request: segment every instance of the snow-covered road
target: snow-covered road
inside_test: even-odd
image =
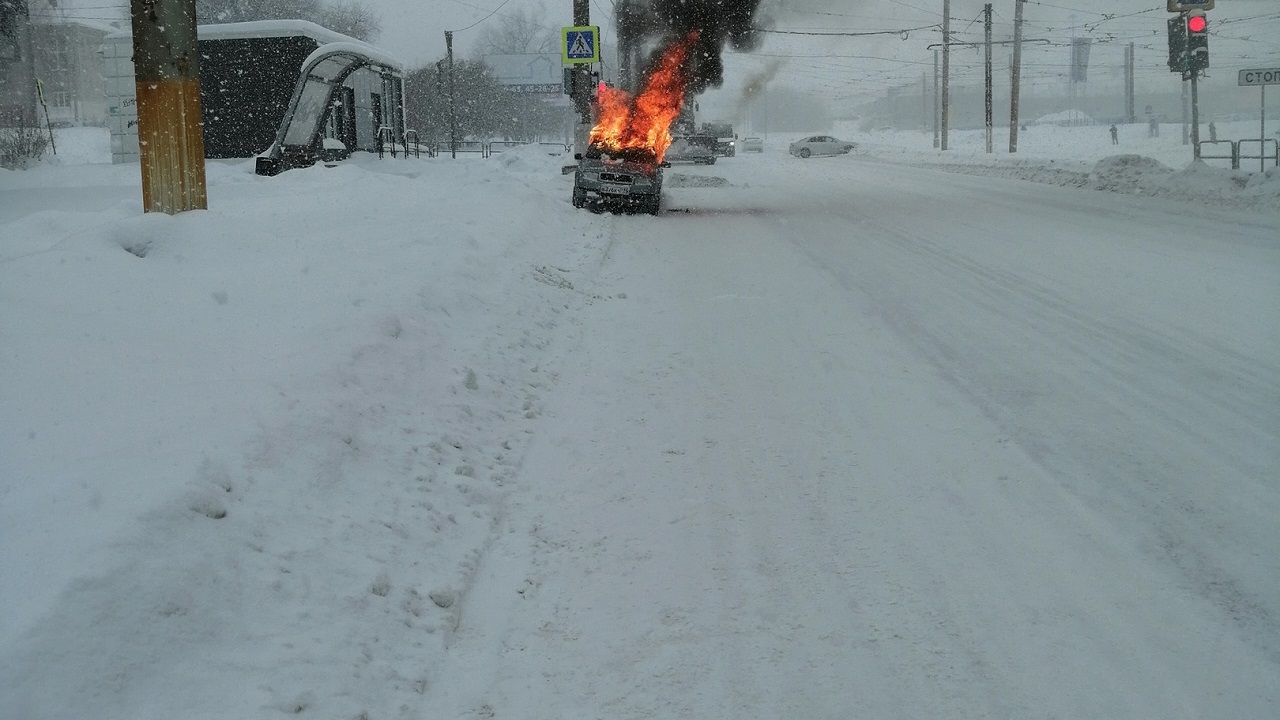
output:
[[[422,718],[1011,718],[1267,719],[1280,713],[1280,214],[1267,202],[1215,205],[953,174],[862,155],[802,161],[770,150],[701,167],[672,167],[660,216],[593,214],[570,207],[570,178],[536,147],[489,158],[378,161],[368,157],[261,179],[246,162],[209,163],[210,210],[173,216],[141,215],[134,169],[90,164],[0,175],[0,704],[2,720],[301,717],[415,720]]]
[[[565,717],[1011,717],[1233,718],[1270,716],[1280,701],[1280,515],[1276,454],[1280,425],[1279,222],[1235,222],[1229,212],[1109,194],[953,176],[848,158],[785,164],[751,156],[680,174],[724,176],[732,187],[672,189],[661,218],[600,218],[611,239],[593,292],[622,299],[589,305],[577,320],[560,381],[525,459],[506,533],[486,559],[441,688],[450,718],[470,711]]]

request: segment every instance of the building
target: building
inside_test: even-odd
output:
[[[29,11],[26,0],[0,0],[0,127],[34,124],[36,100],[34,92],[34,78]]]
[[[106,35],[119,31],[117,27],[96,21],[68,18],[66,19],[33,19],[32,32],[34,71],[44,99],[41,115],[47,110],[49,123],[55,126],[104,125],[107,117],[104,74],[99,49]]]
[[[573,126],[576,116],[572,111],[572,103],[565,91],[567,84],[566,71],[559,53],[524,53],[520,54],[492,54],[483,56],[482,61],[489,69],[494,79],[510,92],[518,94],[522,99],[519,125],[510,129],[511,134],[527,140],[543,137],[543,133],[560,126],[557,134],[569,138],[573,136]]]
[[[324,47],[342,47],[380,57],[384,55],[366,43],[299,19],[201,25],[197,29],[200,52],[200,75],[205,154],[209,158],[249,158],[271,149],[301,81],[303,66]],[[366,67],[343,76],[334,98],[327,98],[317,111],[324,115],[320,132],[340,139],[349,150],[376,150],[380,127],[398,128],[397,139],[403,134],[402,98],[398,63],[393,70],[381,64],[386,73]],[[130,31],[108,35],[102,47],[114,163],[138,161],[137,118]]]
[[[102,22],[67,16],[53,0],[0,0],[0,124],[102,125],[107,121],[107,106],[101,60],[98,50],[106,35],[118,31],[118,27]]]

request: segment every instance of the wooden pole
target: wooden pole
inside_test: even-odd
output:
[[[985,102],[986,152],[989,154],[993,152],[993,79],[992,56],[993,8],[992,3],[986,3],[984,8],[985,20]]]
[[[456,111],[456,106],[452,36],[452,31],[445,31],[447,54],[450,132],[451,159],[456,159],[458,139],[458,133]]]
[[[571,71],[574,76],[574,93],[572,98],[580,117],[580,122],[589,126],[592,124],[591,111],[591,95],[590,78],[591,66],[587,63],[580,63],[573,66]],[[590,17],[589,0],[573,0],[573,22],[575,26],[581,27],[590,25]]]
[[[131,0],[131,11],[140,158],[144,212],[164,212],[170,214],[207,207],[195,0]]]
[[[929,126],[928,113],[928,80],[926,72],[922,72],[922,106],[921,110],[922,128],[927,131]]]
[[[1181,97],[1182,105],[1182,145],[1188,145],[1190,141],[1189,138],[1189,115],[1190,111],[1189,100],[1189,87],[1188,78],[1184,75],[1182,86],[1182,93]]]
[[[570,71],[573,78],[573,93],[571,98],[579,117],[575,127],[574,139],[575,154],[586,153],[590,132],[593,125],[591,102],[591,66],[587,63],[579,63],[574,65]],[[590,25],[590,0],[572,0],[573,25],[581,27]],[[634,85],[638,90],[641,83],[641,67],[632,66],[632,77]],[[601,38],[596,37],[598,43]]]
[[[1018,146],[1021,56],[1023,15],[1024,0],[1015,0],[1015,31],[1013,55],[1012,61],[1010,107],[1011,118],[1010,123],[1010,138],[1009,153],[1017,153]]]
[[[941,150],[948,151],[948,136],[950,116],[949,95],[950,35],[950,0],[944,0],[944,13],[942,34],[943,38],[942,54],[943,58],[942,75],[942,86],[941,145]]]
[[[1193,70],[1191,74],[1190,86],[1191,90],[1191,111],[1192,115],[1191,132],[1191,140],[1193,147],[1193,158],[1199,161],[1201,154],[1199,124],[1198,91],[1198,80],[1199,70]]]
[[[1136,122],[1136,89],[1135,82],[1136,60],[1136,44],[1132,41],[1127,48],[1126,67],[1127,71],[1126,76],[1126,93],[1127,97],[1126,112],[1127,121],[1130,125]]]
[[[933,87],[934,91],[933,116],[933,146],[935,149],[940,147],[940,87],[939,82],[940,76],[939,55],[939,51],[934,49],[934,68]]]

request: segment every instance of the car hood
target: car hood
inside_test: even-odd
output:
[[[655,163],[645,163],[628,160],[612,161],[607,162],[600,158],[584,158],[581,162],[581,167],[585,170],[623,172],[653,177],[661,173],[661,166]]]

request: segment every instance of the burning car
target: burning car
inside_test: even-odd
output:
[[[596,98],[597,121],[590,133],[587,151],[578,157],[572,200],[574,207],[608,204],[655,213],[659,211],[663,168],[670,166],[663,158],[673,139],[669,128],[681,109],[688,80],[687,60],[700,34],[693,30],[686,37],[667,48],[645,79],[643,88],[636,96],[601,83]]]
[[[575,174],[572,198],[573,207],[582,208],[592,204],[657,214],[659,210],[664,168],[671,165],[667,162],[660,162],[652,151],[640,148],[612,151],[594,144],[580,158]]]

